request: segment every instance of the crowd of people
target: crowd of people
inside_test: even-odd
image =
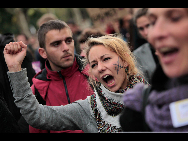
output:
[[[0,36],[1,62],[1,73],[2,71],[0,86],[0,132],[5,133],[100,133],[127,132],[188,132],[188,108],[186,107],[188,104],[188,85],[188,69],[187,60],[188,52],[187,48],[188,44],[187,38],[188,34],[187,30],[188,26],[188,8],[140,8],[132,14],[127,14],[124,18],[116,20],[112,23],[108,24],[104,32],[96,28],[88,28],[81,31],[73,21],[66,22],[59,20],[54,16],[44,15],[38,22],[39,27],[37,35],[29,38],[24,34],[15,35],[11,34],[5,34]]]

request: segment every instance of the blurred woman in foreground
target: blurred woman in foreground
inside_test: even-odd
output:
[[[148,15],[150,23],[148,38],[149,41],[155,49],[157,54],[160,61],[160,66],[156,70],[153,76],[151,85],[152,85],[147,102],[147,104],[144,108],[143,101],[146,100],[142,94],[145,88],[144,84],[138,84],[131,90],[126,92],[123,98],[124,103],[126,108],[125,108],[121,117],[120,118],[120,123],[124,131],[143,131],[166,132],[188,132],[188,99],[187,101],[188,95],[188,42],[188,8],[148,8]]]

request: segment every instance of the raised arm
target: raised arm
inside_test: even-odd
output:
[[[21,65],[26,55],[27,48],[27,44],[26,46],[22,41],[18,42],[11,42],[5,46],[4,51],[4,55],[7,66],[9,70],[9,72],[16,72],[21,71]]]
[[[18,108],[20,108],[21,113],[25,119],[28,123],[29,124],[35,128],[46,130],[77,130],[82,129],[85,133],[89,131],[86,126],[91,120],[90,121],[91,115],[89,109],[89,104],[87,100],[82,101],[73,103],[65,106],[48,106],[39,104],[32,92],[32,91],[28,82],[26,69],[21,70],[21,64],[25,56],[25,54],[27,47],[22,43],[11,43],[5,47],[4,52],[4,56],[9,70],[8,74],[13,92],[13,95],[15,99],[15,103]]]
[[[11,86],[13,91],[13,95],[15,99],[15,103],[18,108],[20,108],[20,111],[23,116],[28,123],[30,125],[35,128],[46,130],[58,130],[56,131],[65,130],[76,130],[80,129],[75,117],[75,120],[74,117],[78,116],[77,118],[79,118],[78,112],[79,107],[78,103],[71,104],[64,106],[48,106],[39,104],[32,92],[32,91],[28,82],[26,69],[23,69],[23,70],[19,72],[13,73],[8,72],[9,80],[10,78]]]

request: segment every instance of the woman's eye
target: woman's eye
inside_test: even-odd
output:
[[[171,20],[171,21],[175,22],[180,20],[181,19],[183,15],[182,12],[175,10],[169,13],[169,17]]]
[[[105,57],[103,61],[106,61],[112,58],[108,57],[106,59]]]
[[[149,26],[151,26],[155,25],[156,19],[150,19],[150,23]]]
[[[181,18],[181,16],[175,16],[170,19],[174,22],[175,22],[180,20]]]
[[[93,64],[92,63],[91,68],[93,68],[97,65],[95,64]]]

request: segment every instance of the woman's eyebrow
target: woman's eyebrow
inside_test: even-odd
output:
[[[109,55],[110,54],[105,54],[101,56],[100,59],[102,60],[103,59],[105,55]],[[98,61],[94,60],[89,63],[97,62]]]

